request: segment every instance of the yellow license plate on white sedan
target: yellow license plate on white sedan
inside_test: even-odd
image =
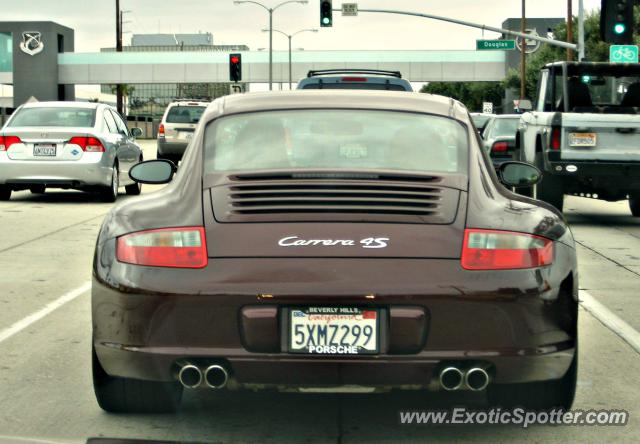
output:
[[[379,310],[354,307],[304,307],[304,308],[290,308],[289,352],[296,353],[332,355],[346,355],[375,354],[379,352],[378,344],[379,316]]]
[[[596,146],[597,142],[597,133],[569,133],[569,145],[573,147],[592,147]]]

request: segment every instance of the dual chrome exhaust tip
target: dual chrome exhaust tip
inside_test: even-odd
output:
[[[439,381],[442,388],[449,391],[459,390],[465,386],[474,391],[480,391],[485,389],[488,385],[490,381],[489,375],[486,370],[480,367],[473,367],[465,371],[453,366],[450,366],[445,368],[440,372]]]
[[[204,383],[208,387],[214,389],[219,389],[225,387],[228,381],[229,377],[228,371],[222,366],[216,364],[210,365],[204,369],[204,371],[194,364],[188,363],[182,365],[178,373],[178,379],[184,388],[195,388],[200,386]]]

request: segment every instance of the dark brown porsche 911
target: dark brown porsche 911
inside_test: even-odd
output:
[[[167,411],[177,408],[184,388],[373,391],[401,389],[484,391],[492,405],[570,408],[575,392],[577,365],[577,270],[573,236],[559,213],[546,204],[513,194],[504,186],[531,185],[540,179],[537,168],[507,161],[495,172],[476,135],[467,110],[457,101],[437,96],[388,92],[299,91],[238,95],[215,100],[203,115],[177,174],[172,163],[162,160],[142,162],[129,171],[132,178],[143,183],[171,183],[160,191],[124,201],[106,216],[96,246],[92,295],[94,387],[100,407],[112,412]]]

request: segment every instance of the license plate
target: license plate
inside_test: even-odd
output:
[[[56,157],[56,144],[34,144],[33,155],[35,156],[52,157]]]
[[[591,147],[596,146],[597,142],[597,133],[569,133],[569,145],[577,147]]]
[[[290,313],[290,330],[289,351],[293,353],[321,354],[330,355],[342,355],[375,354],[379,352],[378,345],[379,314],[378,310],[353,307],[307,307],[305,308],[291,308]]]
[[[179,134],[179,138],[186,140],[191,140],[193,136],[193,133],[189,132],[180,132]]]

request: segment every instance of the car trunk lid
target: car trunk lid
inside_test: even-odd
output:
[[[85,130],[75,130],[67,128],[51,127],[52,128],[45,127],[36,129],[32,128],[23,128],[17,127],[5,129],[4,134],[16,136],[20,138],[21,143],[13,144],[7,151],[7,156],[9,160],[24,161],[78,161],[83,157],[84,151],[79,145],[67,143],[74,137],[81,137],[92,136]]]
[[[203,193],[209,257],[407,257],[460,258],[466,210],[466,175],[451,174],[446,177],[390,173],[353,172],[345,173],[316,171],[312,172],[275,172],[205,176]]]

